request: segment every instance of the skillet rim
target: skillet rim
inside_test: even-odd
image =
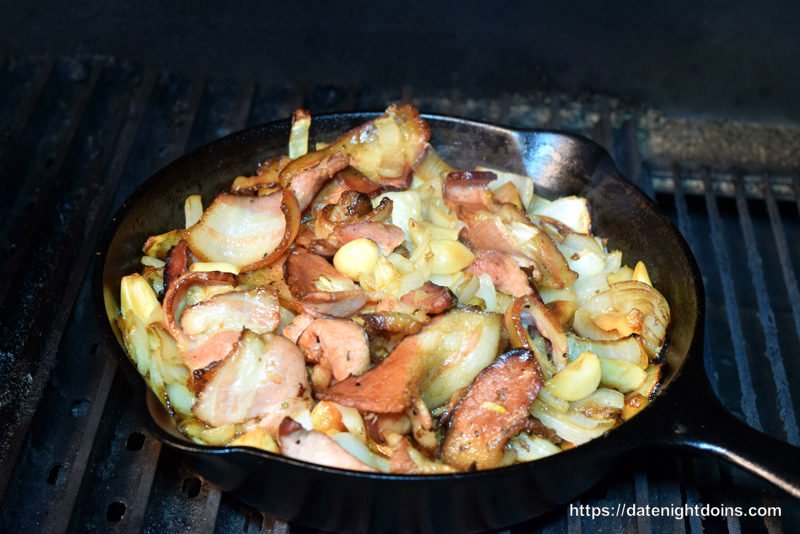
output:
[[[107,252],[118,229],[130,210],[153,185],[173,173],[172,169],[201,153],[257,130],[291,124],[290,118],[278,119],[239,130],[200,146],[180,156],[162,167],[139,184],[123,201],[108,221],[96,248],[92,278],[92,297],[96,314],[107,342],[111,344],[117,357],[126,360],[128,370],[132,370],[145,390],[144,402],[148,415],[146,420],[149,431],[165,444],[182,452],[219,458],[229,455],[251,456],[255,459],[283,462],[291,467],[309,469],[332,476],[344,476],[379,481],[427,482],[432,483],[469,480],[479,477],[496,476],[532,468],[532,466],[567,462],[578,455],[586,456],[603,449],[607,452],[637,448],[643,443],[669,445],[635,436],[636,429],[644,427],[653,419],[655,406],[664,406],[675,395],[676,381],[680,381],[677,389],[681,390],[691,383],[706,378],[702,358],[702,348],[705,314],[705,292],[698,264],[684,236],[672,222],[662,214],[656,205],[640,188],[625,177],[607,150],[596,142],[581,134],[561,129],[531,128],[514,128],[490,122],[449,115],[420,113],[426,121],[470,126],[492,131],[516,139],[522,143],[537,135],[546,134],[569,139],[599,153],[598,162],[606,162],[610,165],[608,178],[632,193],[658,218],[661,224],[675,237],[675,241],[688,260],[697,302],[696,319],[688,349],[677,367],[667,387],[658,393],[642,413],[582,445],[539,459],[486,470],[438,474],[375,473],[336,468],[294,459],[280,454],[245,446],[228,447],[197,444],[186,438],[178,438],[161,426],[152,413],[151,403],[158,402],[142,376],[135,370],[125,350],[118,341],[106,311],[103,287],[103,277]],[[382,111],[327,113],[314,115],[315,120],[368,120],[380,115]]]

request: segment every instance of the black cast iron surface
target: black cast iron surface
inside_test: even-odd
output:
[[[686,236],[699,261],[707,292],[706,369],[721,400],[745,422],[783,440],[798,444],[797,417],[800,362],[795,351],[800,333],[800,298],[798,294],[800,185],[791,173],[773,177],[767,167],[744,175],[726,167],[698,168],[681,161],[655,165],[639,151],[642,132],[640,117],[614,113],[602,99],[572,105],[562,100],[468,99],[456,93],[416,94],[411,86],[400,89],[311,87],[307,90],[217,80],[185,79],[155,69],[102,61],[49,60],[17,61],[9,57],[0,71],[0,165],[5,193],[0,197],[3,307],[0,328],[0,426],[1,530],[68,531],[155,531],[279,532],[299,529],[243,506],[189,471],[175,454],[147,435],[139,410],[128,409],[132,396],[97,328],[89,298],[91,253],[112,210],[148,175],[187,150],[242,127],[286,116],[301,103],[315,112],[381,108],[390,100],[410,99],[427,112],[451,113],[523,127],[565,127],[589,134],[612,151],[628,176],[650,193]],[[800,526],[798,503],[733,468],[715,462],[656,452],[627,456],[612,474],[573,503],[616,506],[617,502],[668,506],[699,503],[753,506],[778,504],[784,513],[780,519],[627,517],[579,518],[562,508],[542,518],[513,528],[512,532],[668,531],[797,531]]]

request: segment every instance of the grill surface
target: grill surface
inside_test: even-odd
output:
[[[625,172],[676,222],[698,257],[707,291],[706,369],[724,404],[750,425],[796,445],[800,444],[797,413],[800,409],[800,296],[797,279],[800,266],[800,182],[784,159],[772,166],[719,162],[718,153],[712,167],[702,165],[702,139],[694,138],[690,159],[666,159],[647,144],[655,129],[642,114],[603,97],[569,99],[561,95],[487,95],[471,99],[457,93],[416,94],[411,86],[392,90],[376,88],[265,86],[226,80],[186,79],[159,69],[94,58],[4,58],[0,51],[0,164],[4,194],[0,196],[1,257],[0,388],[0,531],[116,531],[299,532],[304,530],[246,507],[189,471],[176,455],[146,434],[140,410],[128,409],[129,389],[101,336],[89,298],[92,251],[112,211],[147,176],[187,150],[244,127],[286,116],[300,104],[316,112],[380,109],[389,101],[410,100],[425,112],[453,114],[521,127],[565,128],[584,133],[610,149]],[[748,475],[715,461],[649,451],[629,455],[614,473],[574,503],[600,505],[632,504],[665,506],[698,503],[748,506],[781,505],[782,518],[595,518],[570,517],[565,507],[531,522],[511,528],[511,532],[800,532],[800,505]]]

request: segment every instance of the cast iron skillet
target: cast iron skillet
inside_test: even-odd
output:
[[[608,153],[586,138],[561,132],[515,130],[444,116],[426,116],[433,132],[433,144],[446,160],[463,169],[482,163],[535,177],[537,193],[553,196],[575,194],[589,198],[594,230],[623,252],[627,264],[644,259],[654,283],[671,305],[672,317],[665,356],[668,370],[660,393],[651,406],[627,423],[590,443],[535,462],[486,471],[437,476],[366,474],[319,466],[248,448],[225,448],[196,445],[179,434],[155,396],[147,394],[152,434],[183,453],[191,466],[204,477],[253,506],[304,525],[332,531],[422,530],[426,531],[495,529],[526,520],[567,502],[597,482],[626,451],[642,447],[665,446],[685,448],[722,457],[800,498],[800,450],[749,428],[724,409],[712,393],[702,365],[704,299],[702,283],[695,260],[681,235],[644,195],[622,177]],[[140,250],[147,236],[183,225],[183,202],[187,195],[201,192],[206,206],[218,191],[226,190],[234,177],[251,173],[262,158],[286,152],[290,123],[286,120],[255,127],[215,141],[173,162],[144,183],[117,211],[99,248],[94,293],[105,329],[120,339],[114,320],[118,312],[119,278],[139,269]],[[370,113],[320,115],[313,120],[311,141],[329,140],[377,115]],[[132,409],[144,409],[146,387],[117,342],[112,342],[141,399],[131,402]]]

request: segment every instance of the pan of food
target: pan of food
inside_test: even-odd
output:
[[[383,113],[333,114],[313,117],[301,109],[289,120],[270,123],[227,136],[176,160],[142,184],[118,209],[97,252],[95,295],[101,319],[137,392],[130,409],[148,409],[152,435],[181,452],[197,473],[253,506],[304,525],[331,531],[473,531],[507,526],[536,516],[576,498],[638,448],[683,448],[725,459],[800,497],[800,450],[749,428],[723,408],[712,392],[702,365],[704,295],[698,267],[683,238],[648,198],[622,177],[608,153],[590,140],[564,132],[512,129],[445,116],[422,116],[410,105],[392,105]]]

